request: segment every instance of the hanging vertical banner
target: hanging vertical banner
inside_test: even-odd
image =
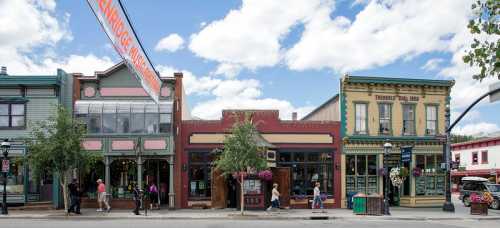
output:
[[[142,47],[135,33],[119,0],[87,0],[88,3],[116,50],[123,59],[132,73],[135,74],[144,89],[150,95],[154,101],[158,103],[160,94],[161,84],[160,78]]]
[[[409,146],[407,147],[401,147],[401,162],[410,162],[412,158],[412,151],[413,147]]]

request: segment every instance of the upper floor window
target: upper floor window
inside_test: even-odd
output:
[[[76,118],[80,119],[87,127],[88,133],[116,133],[120,134],[137,133],[163,133],[170,132],[171,124],[171,112],[172,108],[170,104],[162,104],[158,105],[149,103],[143,103],[139,102],[133,103],[90,103],[81,102],[76,104]]]
[[[455,162],[459,164],[460,164],[460,153],[456,153],[455,156]]]
[[[478,152],[472,152],[472,164],[474,165],[478,164]]]
[[[482,151],[481,154],[481,164],[488,164],[488,151]]]
[[[437,106],[432,105],[430,106],[426,106],[426,134],[429,135],[436,135],[437,129]]]
[[[355,106],[355,133],[358,134],[367,134],[367,104],[365,103],[356,103]]]
[[[0,128],[6,128],[21,129],[25,128],[25,104],[0,104]]]
[[[389,135],[391,132],[391,104],[383,103],[381,104],[379,104],[379,134],[382,135]]]
[[[415,106],[411,104],[407,104],[403,105],[403,135],[415,135]]]

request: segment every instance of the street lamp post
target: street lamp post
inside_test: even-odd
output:
[[[445,180],[446,191],[445,192],[445,202],[443,205],[443,211],[451,212],[455,212],[455,208],[453,203],[451,201],[451,150],[450,142],[451,140],[451,131],[447,130],[446,132],[445,139],[445,143],[443,147],[444,168],[446,173]],[[447,104],[445,110],[445,129],[449,129],[450,125],[450,108],[449,104]]]
[[[388,193],[389,177],[389,173],[387,161],[392,149],[392,144],[387,140],[385,144],[383,145],[384,147],[384,170],[385,174],[384,195],[384,215],[390,215],[389,204],[388,197]]]
[[[7,171],[9,170],[2,170],[3,172],[3,194],[2,209],[2,213],[3,215],[7,215],[8,214],[7,201],[7,194],[6,190],[7,178]],[[8,151],[10,147],[10,143],[7,138],[1,144],[1,148],[3,149],[3,153],[4,161],[7,160],[8,162]],[[4,162],[2,162],[2,167],[4,164]]]

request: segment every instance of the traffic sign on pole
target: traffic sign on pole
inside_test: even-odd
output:
[[[3,160],[2,161],[2,172],[7,173],[9,172],[10,164],[9,160],[5,159]]]

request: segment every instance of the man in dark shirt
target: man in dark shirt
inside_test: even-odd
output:
[[[73,179],[71,183],[68,186],[70,197],[71,204],[68,210],[68,214],[72,212],[73,212],[76,214],[81,214],[80,209],[80,190],[76,179]]]
[[[135,208],[133,212],[136,215],[140,215],[139,211],[141,202],[141,193],[140,189],[139,189],[137,184],[136,183],[133,189],[133,198],[135,202]]]

